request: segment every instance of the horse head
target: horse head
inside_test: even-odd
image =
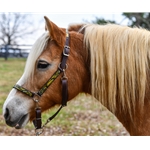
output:
[[[34,93],[38,93],[41,88],[44,89],[43,85],[45,85],[49,79],[60,67],[62,59],[63,51],[65,45],[66,37],[66,29],[60,28],[52,22],[45,16],[46,28],[45,26],[46,32],[40,37],[39,37],[33,46],[26,63],[25,70],[22,76],[18,82],[14,89],[12,89],[5,102],[3,108],[3,114],[6,122],[8,126],[15,127],[18,129],[23,127],[27,124],[29,120],[33,120],[35,117],[35,109],[37,104],[33,99],[33,94],[35,98]],[[85,64],[85,57],[82,45],[83,41],[83,34],[72,30],[70,28],[69,33],[69,39],[70,55],[68,58],[65,70],[65,74],[68,80],[68,100],[69,100],[76,96],[80,92],[88,91],[90,87],[86,85],[89,77],[88,73],[84,66]],[[46,111],[52,107],[57,104],[62,104],[62,94],[61,81],[62,75],[59,75],[53,82],[46,90],[42,95],[36,95],[41,99],[38,102],[38,107],[40,107],[42,112]],[[80,58],[77,57],[80,53]]]

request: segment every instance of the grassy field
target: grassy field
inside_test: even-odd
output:
[[[88,94],[88,96],[82,93],[78,95],[78,96],[68,103],[67,107],[63,108],[63,109],[55,119],[47,125],[43,134],[41,135],[46,135],[50,136],[52,135],[81,136],[86,136],[88,135],[93,136],[106,135],[104,136],[111,135],[129,135],[122,125],[106,108],[102,107],[101,106],[97,101],[92,99]],[[5,59],[0,58],[0,135],[3,136],[17,135],[22,136],[35,135],[34,128],[32,124],[30,123],[23,129],[17,130],[6,125],[2,115],[2,107],[5,100],[9,92],[21,76],[23,72],[25,64],[26,59],[19,59],[21,58],[13,59],[8,59],[8,61],[3,60]],[[58,108],[59,107],[55,107],[44,114],[42,116],[43,123],[45,123],[46,119],[55,112]]]

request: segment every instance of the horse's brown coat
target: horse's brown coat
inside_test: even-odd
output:
[[[70,55],[67,62],[68,66],[66,70],[66,74],[68,78],[68,86],[69,100],[73,99],[77,95],[81,92],[92,94],[117,117],[131,135],[150,135],[150,102],[149,79],[150,37],[149,31],[136,28],[134,31],[127,27],[114,26],[108,25],[105,29],[100,31],[100,36],[97,31],[104,26],[99,26],[91,25],[83,27],[80,25],[74,25],[69,27],[70,43]],[[43,51],[39,56],[34,65],[34,70],[27,80],[22,86],[32,91],[38,91],[43,85],[57,69],[61,61],[63,49],[65,42],[66,32],[64,28],[60,28],[45,17],[46,25],[46,29],[49,33],[49,37]],[[42,109],[42,112],[47,110],[57,104],[61,104],[62,97],[61,96],[61,76],[59,76],[42,96],[39,105]],[[38,61],[42,59],[51,64],[49,69],[45,71],[40,71],[36,68]],[[30,108],[30,121],[35,117],[35,103],[33,102]],[[127,47],[129,43],[132,45],[131,48],[122,49],[123,46]],[[98,44],[98,40],[101,35],[101,43]],[[136,36],[139,36],[140,41],[136,41]],[[26,98],[28,97],[18,92],[16,92]],[[134,36],[129,33],[139,33]],[[87,33],[87,29],[92,31],[88,32]],[[112,28],[116,28],[115,32]],[[115,63],[118,67],[114,67]],[[82,27],[82,30],[78,30]],[[125,44],[122,42],[126,41]],[[126,33],[123,37],[122,35]]]

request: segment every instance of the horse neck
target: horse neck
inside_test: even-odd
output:
[[[82,34],[75,32],[71,31],[73,32],[70,32],[70,54],[68,60],[68,69],[66,70],[68,74],[68,84],[70,85],[69,89],[69,95],[70,95],[69,99],[71,99],[73,98],[80,93],[84,92],[85,93],[89,93],[91,92],[90,77],[90,67],[89,54],[86,52],[88,52],[83,45],[83,34]],[[75,90],[72,90],[73,89]]]
[[[148,113],[150,109],[150,100],[149,102],[150,96],[150,89],[148,88],[147,88],[144,101],[144,106],[142,107],[138,102],[135,107],[135,111],[133,112],[132,110],[132,115],[131,117],[128,111],[123,111],[120,106],[118,102],[117,106],[116,113],[114,114],[123,125],[130,134],[131,135],[135,135],[133,136],[140,135],[150,135],[150,113]],[[148,80],[148,84],[149,82],[150,80]]]
[[[69,78],[74,78],[76,79],[75,82],[71,81],[73,86],[74,85],[75,85],[73,88],[74,89],[73,91],[71,86],[69,93],[69,95],[72,96],[68,99],[71,99],[77,95],[78,93],[83,92],[91,94],[91,85],[90,58],[90,53],[83,45],[83,36],[71,35],[71,41],[72,41],[70,46],[71,48],[71,53],[69,57],[69,60],[68,64],[72,64],[72,67],[68,67],[69,72],[72,72],[72,77],[71,74]],[[131,135],[146,135],[150,134],[150,127],[149,123],[150,113],[146,113],[148,112],[150,107],[150,102],[147,100],[150,99],[150,94],[145,94],[148,96],[145,98],[145,102],[144,107],[142,110],[140,104],[137,103],[135,107],[136,107],[134,113],[132,110],[132,117],[130,114],[126,109],[126,111],[122,109],[119,103],[117,103],[116,110],[114,114],[123,125],[126,129]],[[147,91],[147,93],[150,93],[150,91]],[[119,99],[115,101],[119,102]],[[76,86],[77,85],[78,83],[78,86]]]

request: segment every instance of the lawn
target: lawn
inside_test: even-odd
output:
[[[63,109],[55,119],[47,125],[43,134],[41,135],[49,135],[49,136],[53,135],[80,136],[80,135],[85,136],[89,135],[91,136],[118,135],[129,135],[122,125],[116,118],[115,116],[111,114],[108,110],[100,105],[100,103],[93,99],[92,99],[90,95],[86,95],[82,93],[69,102],[68,103],[67,107],[63,108]],[[23,72],[26,60],[27,59],[19,58],[14,58],[8,59],[6,62],[4,59],[0,58],[0,134],[1,136],[12,135],[19,135],[23,136],[31,135],[31,136],[35,134],[33,125],[30,123],[23,129],[17,130],[14,128],[9,127],[6,125],[2,115],[2,107],[5,100],[9,92],[21,76]],[[46,119],[55,112],[58,108],[59,107],[55,107],[44,114],[42,116],[43,123],[45,123]]]

